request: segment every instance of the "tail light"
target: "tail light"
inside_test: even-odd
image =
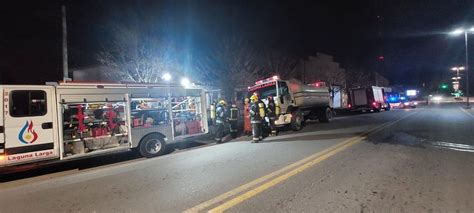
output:
[[[377,102],[373,102],[373,104],[372,102],[373,106],[377,106]]]
[[[351,104],[348,104],[348,108],[351,108],[352,107]]]

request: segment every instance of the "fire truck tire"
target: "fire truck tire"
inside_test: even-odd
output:
[[[300,111],[298,110],[296,110],[296,111],[292,113],[292,118],[290,126],[293,131],[297,131],[301,130],[303,123],[303,118]]]
[[[328,123],[332,117],[332,112],[330,108],[329,107],[325,107],[327,108],[321,109],[318,113],[318,120],[323,123]]]
[[[151,134],[146,136],[140,141],[139,148],[138,150],[141,156],[148,158],[159,156],[166,153],[166,144],[163,137],[157,134]]]

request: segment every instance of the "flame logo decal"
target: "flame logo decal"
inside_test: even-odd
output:
[[[21,142],[25,144],[30,144],[36,141],[38,137],[37,133],[33,129],[33,123],[30,119],[29,123],[27,120],[26,122],[22,129],[21,129],[18,137],[20,141]]]

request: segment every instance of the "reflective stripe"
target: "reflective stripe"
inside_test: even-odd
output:
[[[253,138],[254,141],[258,141],[260,139],[258,138]]]
[[[216,123],[222,123],[224,122],[220,120],[216,120]]]
[[[261,121],[251,121],[251,123],[261,123]]]
[[[237,130],[230,130],[230,132],[237,132]]]

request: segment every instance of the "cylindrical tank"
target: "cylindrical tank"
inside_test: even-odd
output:
[[[330,95],[329,88],[325,85],[316,86],[312,85],[305,85],[297,80],[293,79],[287,81],[288,86],[295,99],[295,105],[301,108],[308,108],[322,106],[329,106],[330,102]]]

